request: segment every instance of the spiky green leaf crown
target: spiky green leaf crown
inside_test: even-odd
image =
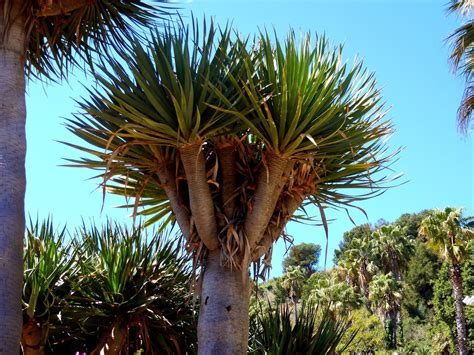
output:
[[[231,28],[217,29],[212,23],[201,32],[195,21],[192,28],[168,28],[159,35],[151,34],[146,45],[134,40],[132,52],[120,52],[125,61],[108,56],[98,76],[102,88],[90,91],[90,98],[80,103],[83,111],[70,121],[69,129],[94,147],[75,147],[96,157],[72,161],[73,165],[99,169],[109,192],[136,197],[135,207],[145,206],[144,214],[162,217],[172,211],[158,175],[159,170],[172,166],[176,176],[177,189],[181,194],[180,205],[189,213],[186,179],[179,151],[183,146],[199,144],[205,157],[208,182],[221,228],[220,244],[229,238],[242,239],[242,235],[229,228],[230,216],[222,216],[226,203],[222,198],[223,173],[219,153],[225,147],[231,147],[236,156],[235,174],[238,182],[234,195],[238,206],[232,217],[232,224],[239,225],[251,211],[258,175],[264,175],[272,156],[278,156],[281,161],[291,162],[283,176],[284,185],[265,233],[277,233],[287,222],[304,199],[319,206],[324,221],[324,207],[344,207],[383,192],[387,186],[387,176],[378,173],[386,169],[394,154],[386,154],[386,139],[392,131],[391,123],[384,119],[385,111],[372,74],[367,74],[359,61],[351,68],[342,62],[340,47],[332,48],[325,38],[318,38],[313,42],[308,34],[299,44],[292,31],[283,43],[263,32],[252,42],[232,33]],[[367,193],[355,194],[358,189],[367,189]],[[297,201],[296,207],[288,201]]]

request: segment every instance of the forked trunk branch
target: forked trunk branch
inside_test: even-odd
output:
[[[222,201],[224,213],[228,220],[232,219],[236,206],[236,197],[235,195],[237,186],[236,177],[236,156],[235,147],[233,144],[225,143],[217,144],[216,150],[219,160],[222,173]]]
[[[257,187],[252,202],[252,207],[248,212],[244,224],[245,231],[251,251],[258,242],[263,236],[265,231],[272,216],[279,196],[283,188],[285,183],[282,178],[289,160],[267,150],[265,154],[265,162],[261,166],[257,180]]]
[[[190,216],[188,212],[182,204],[180,199],[176,181],[175,170],[173,166],[168,165],[163,168],[159,170],[157,174],[160,181],[161,186],[165,192],[168,198],[173,212],[179,227],[187,242],[191,240],[191,235]]]
[[[269,251],[273,244],[281,235],[288,222],[305,199],[305,196],[297,195],[293,196],[286,196],[282,202],[281,207],[285,217],[281,219],[279,224],[273,229],[268,228],[265,233],[263,238],[259,241],[257,245],[252,252],[252,261],[257,261],[260,257],[264,255]]]
[[[204,155],[199,144],[189,144],[180,147],[179,151],[184,168],[188,187],[191,212],[198,234],[206,247],[210,250],[216,250],[219,245],[217,235],[217,228],[216,217],[214,209],[214,204],[207,180],[206,169]]]
[[[117,319],[111,326],[108,331],[104,334],[102,339],[99,341],[99,345],[93,350],[92,349],[91,355],[117,355],[121,353],[125,346],[127,340],[128,332],[126,324],[120,319]]]

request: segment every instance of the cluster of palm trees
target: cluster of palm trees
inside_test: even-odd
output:
[[[457,334],[457,350],[462,354],[468,354],[466,326],[463,301],[463,283],[461,277],[461,265],[467,256],[468,244],[473,242],[474,236],[473,228],[474,224],[472,218],[463,217],[461,209],[448,207],[443,210],[433,210],[426,213],[426,217],[422,219],[417,235],[409,236],[406,229],[395,224],[384,225],[372,231],[369,226],[360,229],[345,244],[342,251],[338,253],[336,260],[338,273],[342,279],[353,285],[364,298],[365,305],[369,311],[378,313],[387,331],[387,348],[392,349],[397,347],[397,331],[401,324],[401,305],[404,285],[402,277],[413,252],[413,242],[418,236],[426,241],[428,247],[435,251],[450,264],[451,278],[455,303]]]
[[[349,241],[342,252],[337,257],[337,269],[341,278],[356,288],[364,298],[365,305],[370,312],[374,311],[378,313],[382,323],[387,328],[387,349],[393,349],[397,348],[397,330],[400,324],[401,294],[402,283],[401,274],[406,267],[413,250],[411,237],[407,235],[406,230],[396,225],[382,225],[373,232],[369,229]]]

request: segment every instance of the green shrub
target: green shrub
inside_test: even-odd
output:
[[[249,353],[258,355],[263,354],[281,355],[292,354],[326,354],[344,351],[350,343],[357,332],[352,330],[348,335],[347,331],[350,326],[350,322],[343,318],[336,318],[329,309],[308,304],[302,306],[297,318],[295,320],[288,305],[282,305],[276,308],[269,305],[267,311],[258,313],[251,319],[250,326]]]

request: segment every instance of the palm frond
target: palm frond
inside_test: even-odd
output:
[[[27,19],[25,24],[28,35],[28,42],[26,54],[26,60],[27,76],[52,79],[66,76],[72,67],[81,67],[86,63],[92,66],[94,57],[97,53],[108,52],[112,50],[118,50],[124,47],[140,27],[154,25],[160,20],[169,20],[169,15],[176,10],[173,6],[165,5],[165,1],[145,1],[141,0],[119,1],[104,0],[84,1],[81,7],[74,6],[71,10],[52,12],[44,11],[47,2],[39,0],[27,0],[26,5]]]
[[[472,112],[474,108],[473,89],[472,83],[474,70],[474,21],[470,16],[474,7],[474,3],[469,0],[453,0],[449,9],[450,12],[457,12],[469,19],[465,23],[454,31],[447,39],[451,47],[450,61],[452,65],[454,72],[458,73],[464,77],[466,82],[466,86],[460,106],[458,110],[458,129],[465,134],[470,127]]]

